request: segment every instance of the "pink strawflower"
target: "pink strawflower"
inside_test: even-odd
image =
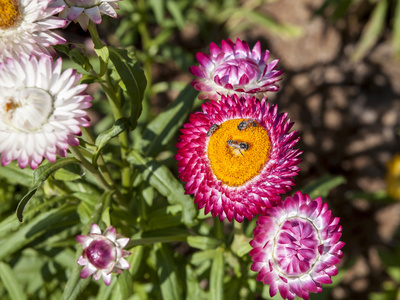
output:
[[[101,230],[97,224],[93,223],[91,226],[91,231],[89,235],[77,235],[76,240],[83,246],[83,251],[82,256],[79,257],[78,262],[79,265],[85,266],[80,273],[80,277],[83,279],[88,277],[93,274],[94,279],[97,280],[102,277],[106,285],[110,285],[112,273],[121,273],[123,269],[130,269],[130,264],[124,259],[132,253],[122,249],[128,244],[130,238],[122,238],[122,236],[116,234],[116,229],[110,225],[101,235]]]
[[[49,55],[55,55],[55,50],[50,46],[62,43],[66,43],[65,39],[52,31],[50,30],[65,27],[66,21],[53,15],[58,13],[63,10],[63,6],[56,5],[53,0],[2,0],[0,8],[0,62],[5,60],[8,57],[18,57],[22,55],[28,57],[33,54],[39,56],[44,54]]]
[[[87,84],[77,84],[82,75],[76,74],[76,70],[68,69],[62,72],[62,62],[61,58],[54,62],[50,56],[42,56],[39,60],[34,56],[27,58],[21,56],[19,59],[9,58],[4,62],[0,64],[0,145],[1,165],[8,165],[12,160],[17,160],[20,167],[25,168],[28,164],[33,170],[42,162],[44,157],[51,162],[56,161],[56,155],[66,156],[69,145],[78,146],[79,142],[76,136],[81,134],[81,127],[86,127],[90,125],[85,109],[90,108],[92,97],[84,93]]]
[[[292,300],[297,296],[303,299],[309,299],[309,292],[318,293],[322,292],[322,284],[332,283],[331,277],[339,273],[335,265],[339,263],[343,254],[341,249],[346,244],[340,240],[342,228],[339,224],[339,219],[332,216],[327,204],[322,202],[321,196],[312,201],[309,196],[297,191],[293,197],[286,197],[285,201],[278,206],[268,210],[265,215],[258,218],[256,227],[254,231],[254,238],[249,244],[254,248],[250,253],[253,263],[250,269],[258,273],[257,280],[269,285],[271,298],[279,291],[283,298]]]
[[[231,95],[236,94],[240,96],[244,94],[256,97],[260,99],[264,97],[268,91],[278,91],[279,87],[275,83],[280,80],[279,76],[283,73],[280,69],[278,72],[275,68],[279,60],[277,59],[267,64],[269,57],[269,50],[262,53],[259,40],[251,50],[246,42],[237,39],[235,43],[228,39],[221,42],[221,48],[214,43],[210,43],[210,55],[204,53],[198,52],[196,56],[200,66],[193,66],[189,69],[193,75],[198,76],[191,83],[194,88],[200,91],[199,99],[219,100],[221,95]]]
[[[203,112],[198,112],[191,115],[188,123],[184,124],[180,141],[175,145],[179,148],[175,157],[178,161],[179,176],[185,183],[186,194],[193,194],[199,209],[205,208],[204,214],[211,212],[213,217],[218,216],[222,222],[226,217],[230,222],[233,218],[240,222],[245,218],[250,220],[256,215],[263,214],[269,208],[281,201],[280,194],[289,191],[294,184],[293,178],[299,171],[298,165],[301,161],[298,157],[301,152],[297,149],[293,149],[299,139],[296,131],[288,132],[293,124],[287,118],[287,114],[277,114],[277,105],[270,106],[266,99],[259,100],[254,97],[240,97],[234,96],[222,96],[220,101],[210,101],[202,104]]]
[[[72,22],[70,21],[78,22],[82,28],[82,29],[86,31],[90,20],[96,24],[100,24],[102,20],[101,14],[105,14],[116,19],[117,15],[115,9],[119,9],[119,5],[115,2],[122,0],[56,0],[56,4],[65,6],[65,10],[60,13],[60,17],[68,21],[67,26]]]

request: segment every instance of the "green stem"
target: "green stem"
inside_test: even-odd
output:
[[[115,121],[123,117],[124,117],[122,110],[121,103],[121,96],[119,92],[117,87],[115,87],[110,76],[110,70],[106,70],[103,79],[102,86],[106,94],[110,104],[113,114]],[[121,145],[121,149],[122,171],[121,169],[122,193],[124,195],[128,195],[130,190],[131,184],[130,167],[127,161],[127,156],[129,149],[129,137],[127,131],[123,131],[118,137]],[[102,43],[98,35],[96,28],[90,22],[89,27],[89,31],[93,40],[98,44],[96,47],[102,47]],[[108,60],[104,63],[108,64]]]
[[[70,151],[76,159],[80,161],[83,166],[90,172],[91,172],[94,177],[101,187],[106,190],[113,190],[113,187],[107,183],[107,182],[103,176],[98,169],[93,166],[83,155],[80,151],[78,147],[73,146],[69,148]]]

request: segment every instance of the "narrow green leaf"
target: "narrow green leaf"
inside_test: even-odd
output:
[[[142,107],[142,102],[147,83],[147,81],[143,71],[139,66],[137,62],[130,57],[129,56],[127,51],[123,49],[119,49],[111,46],[109,48],[110,54],[110,58],[115,67],[116,70],[122,80],[119,84],[122,89],[127,93],[130,99],[131,103],[131,124],[132,130],[136,128],[137,121],[141,113]]]
[[[167,245],[161,244],[156,245],[157,252],[156,253],[157,261],[156,259],[157,267],[157,271],[160,282],[160,287],[163,300],[176,300],[183,299],[181,283],[178,276],[178,273],[175,267],[175,263],[171,251]]]
[[[217,239],[204,236],[189,236],[187,239],[188,244],[192,247],[203,250],[211,249],[215,249],[220,243]]]
[[[302,192],[308,194],[312,200],[318,197],[326,197],[332,189],[344,183],[346,183],[346,179],[342,176],[337,176],[325,175],[323,177],[312,182],[302,189]]]
[[[111,300],[115,300],[126,299],[133,294],[132,281],[131,275],[129,272],[125,271],[118,275],[116,287],[114,289]]]
[[[94,49],[99,58],[100,66],[100,70],[99,75],[102,76],[104,75],[107,69],[109,57],[110,55],[108,47],[104,45],[104,44],[101,40],[97,32],[97,29],[93,26],[91,22],[89,22],[89,24],[88,28],[94,44]]]
[[[400,0],[397,0],[396,2],[396,6],[393,18],[394,18],[393,25],[393,34],[392,38],[395,51],[396,54],[399,58],[400,56]]]
[[[60,158],[53,163],[49,163],[41,166],[36,169],[34,173],[34,180],[33,185],[26,195],[22,198],[17,207],[16,214],[19,221],[23,222],[24,211],[30,199],[34,195],[41,184],[43,182],[54,172],[61,168],[74,163],[80,163],[74,158]]]
[[[23,293],[23,289],[14,273],[11,267],[3,262],[0,262],[0,277],[1,281],[8,292],[10,299],[15,300],[22,300],[27,299],[26,295]]]
[[[115,124],[109,129],[99,134],[96,139],[95,144],[97,147],[96,151],[94,153],[92,160],[93,165],[97,166],[97,160],[101,152],[104,147],[110,140],[129,128],[130,122],[131,121],[127,118],[121,118],[117,120],[116,120]]]
[[[211,269],[210,280],[210,287],[209,298],[212,300],[220,300],[224,299],[223,290],[223,279],[225,270],[224,269],[224,263],[223,254],[221,249],[218,249],[215,254],[212,265]]]
[[[285,38],[298,37],[302,35],[304,31],[300,27],[288,24],[282,24],[276,21],[272,18],[266,15],[259,12],[241,9],[237,9],[235,12],[235,16],[245,18],[246,21],[250,22],[259,26],[263,26],[267,30],[275,34]]]
[[[159,25],[162,25],[165,18],[164,17],[165,12],[164,11],[165,6],[164,4],[164,0],[149,0],[149,3],[152,9],[155,16],[156,20]]]
[[[365,55],[376,43],[378,39],[382,33],[385,26],[387,10],[388,10],[388,4],[387,0],[379,0],[374,9],[370,18],[364,28],[360,39],[352,56],[352,59],[355,61],[362,59]]]
[[[22,169],[16,164],[12,163],[8,165],[0,168],[0,177],[7,179],[8,182],[12,184],[20,184],[29,187],[32,185],[33,177],[33,170],[29,168]]]
[[[187,290],[186,299],[188,299],[207,300],[208,298],[206,294],[202,288],[201,288],[195,272],[191,267],[191,266],[187,264],[186,267],[186,282]],[[231,298],[229,299],[233,299],[235,298]]]
[[[189,262],[195,265],[199,265],[207,261],[213,260],[216,255],[216,252],[219,250],[211,249],[213,250],[208,250],[195,252],[192,256]]]
[[[168,229],[161,229],[148,231],[141,233],[135,234],[132,238],[129,244],[131,246],[160,243],[168,243],[180,241],[182,242],[186,242],[189,235],[188,231],[180,229],[174,228],[170,228]]]
[[[170,204],[179,204],[182,208],[182,222],[189,226],[193,226],[196,222],[196,215],[197,213],[192,198],[184,193],[184,189],[182,185],[165,165],[162,165],[152,158],[145,158],[135,151],[132,151],[128,157],[128,161],[140,168],[142,177],[161,194],[167,198]]]
[[[44,212],[35,218],[29,221],[17,231],[6,238],[3,238],[0,243],[0,260],[15,252],[20,250],[24,246],[38,238],[47,232],[47,231],[52,225],[57,224],[63,221],[67,221],[73,219],[71,218],[77,217],[76,212],[76,206],[69,204],[69,205],[50,210],[51,211]]]
[[[153,120],[149,124],[143,133],[143,137],[141,143],[140,149],[146,149],[145,151],[148,156],[154,156],[166,145],[171,141],[192,109],[193,104],[198,94],[198,93],[189,83],[181,92],[177,98],[165,111],[161,113]]]
[[[171,14],[175,21],[179,29],[183,29],[185,27],[185,23],[184,18],[182,14],[181,10],[177,2],[173,1],[167,1],[166,5],[169,12]]]

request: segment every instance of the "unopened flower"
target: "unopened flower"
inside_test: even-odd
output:
[[[299,170],[297,166],[301,161],[298,157],[301,152],[297,149],[293,149],[299,139],[296,131],[289,132],[293,124],[287,118],[287,114],[277,114],[277,105],[272,106],[264,99],[260,101],[254,97],[240,97],[235,96],[223,96],[219,102],[212,101],[202,104],[203,112],[198,112],[191,115],[181,132],[180,141],[175,145],[179,148],[175,157],[178,161],[178,169],[180,178],[186,182],[185,188],[187,194],[194,194],[195,200],[199,208],[205,208],[205,214],[211,213],[214,217],[219,216],[220,220],[227,218],[230,222],[233,218],[240,222],[245,218],[250,220],[256,215],[261,214],[281,200],[280,195],[290,190],[293,184],[293,176],[297,175]]]
[[[105,14],[116,19],[117,15],[114,9],[119,9],[119,5],[115,2],[122,0],[56,0],[56,4],[61,5],[65,5],[65,9],[60,13],[60,17],[61,17],[68,21],[67,25],[72,21],[79,23],[83,30],[87,30],[90,19],[96,24],[100,24],[102,20],[101,14]]]
[[[394,155],[392,159],[386,164],[387,166],[386,180],[387,188],[387,194],[393,198],[399,200],[400,200],[400,153]]]
[[[18,57],[22,55],[28,58],[31,54],[40,55],[54,55],[56,51],[50,46],[66,42],[66,40],[50,30],[65,27],[66,21],[53,15],[59,13],[64,7],[55,5],[52,0],[0,0],[0,62],[5,60],[6,57]]]
[[[210,43],[210,55],[204,53],[198,52],[196,57],[200,65],[191,67],[190,70],[193,75],[198,76],[191,83],[193,87],[201,92],[198,98],[202,99],[219,100],[221,95],[231,95],[235,94],[240,95],[246,94],[260,99],[264,97],[268,91],[277,91],[279,88],[275,83],[280,80],[279,76],[283,73],[281,70],[274,70],[279,60],[277,60],[267,63],[269,56],[269,50],[262,52],[259,40],[251,50],[246,42],[239,39],[235,43],[229,39],[221,41],[221,48],[214,43]]]
[[[253,263],[250,269],[258,273],[257,280],[271,287],[269,289],[271,298],[279,291],[283,298],[292,300],[297,296],[304,299],[309,299],[309,292],[318,293],[322,291],[322,284],[332,283],[331,277],[339,273],[335,265],[339,263],[343,254],[341,250],[345,243],[340,241],[342,228],[339,224],[339,218],[333,217],[326,203],[323,203],[320,197],[311,202],[309,195],[298,192],[292,197],[288,197],[279,206],[269,209],[264,216],[260,216],[257,221],[257,225],[254,231],[254,239],[249,243],[254,249],[250,251]]]
[[[116,229],[110,225],[101,235],[101,230],[97,224],[93,223],[91,226],[91,230],[89,235],[77,235],[76,240],[83,246],[83,251],[82,256],[79,257],[78,262],[79,265],[85,266],[80,273],[80,277],[84,279],[93,274],[94,279],[97,280],[102,277],[106,285],[110,285],[112,273],[121,273],[123,269],[130,269],[130,264],[124,259],[132,253],[122,249],[126,246],[130,239],[128,238],[122,238],[122,236],[116,234]]]
[[[56,155],[66,156],[69,145],[78,146],[79,142],[76,136],[81,134],[80,126],[90,126],[85,109],[91,106],[91,97],[83,92],[87,88],[86,84],[77,84],[81,77],[75,70],[69,69],[62,72],[62,58],[53,63],[53,59],[48,56],[43,56],[38,60],[34,55],[29,58],[21,57],[17,59],[9,58],[0,65],[0,145],[1,165],[8,165],[12,160],[17,160],[20,167],[25,168],[28,164],[33,170],[41,163],[44,157],[51,162],[56,161]]]

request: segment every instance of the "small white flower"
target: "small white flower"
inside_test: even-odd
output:
[[[72,21],[79,23],[83,30],[87,30],[90,19],[96,24],[100,24],[102,20],[101,15],[105,14],[116,19],[117,15],[114,9],[119,9],[119,5],[115,2],[122,0],[57,0],[54,4],[61,5],[65,5],[65,9],[61,12],[59,16],[64,19],[68,21],[67,25]]]
[[[85,266],[80,273],[81,278],[86,278],[93,274],[94,279],[97,280],[102,276],[105,284],[108,285],[111,283],[111,279],[112,273],[121,273],[123,269],[130,269],[130,264],[124,259],[132,253],[122,249],[126,246],[130,239],[128,238],[122,238],[122,236],[116,234],[116,229],[110,225],[101,235],[101,230],[97,224],[93,223],[91,226],[91,231],[89,235],[77,235],[76,240],[83,246],[83,251],[82,256],[79,257],[78,264]]]
[[[92,97],[82,92],[87,88],[86,84],[76,85],[82,76],[76,74],[76,70],[68,69],[63,72],[61,70],[62,61],[60,57],[55,63],[51,57],[43,55],[39,59],[34,56],[27,58],[21,56],[19,60],[11,58],[0,64],[0,145],[1,165],[8,165],[12,160],[17,160],[20,167],[25,168],[28,164],[33,170],[41,163],[44,157],[51,162],[56,161],[56,155],[66,156],[69,145],[78,146],[79,142],[75,135],[81,135],[80,127],[86,127],[90,125],[85,109],[91,106]]]
[[[4,61],[6,57],[17,57],[21,55],[28,57],[32,54],[39,55],[54,55],[56,51],[50,46],[67,42],[64,38],[51,31],[51,29],[61,28],[65,26],[66,21],[53,15],[58,13],[63,10],[63,6],[56,5],[53,0],[0,0],[0,61]]]

